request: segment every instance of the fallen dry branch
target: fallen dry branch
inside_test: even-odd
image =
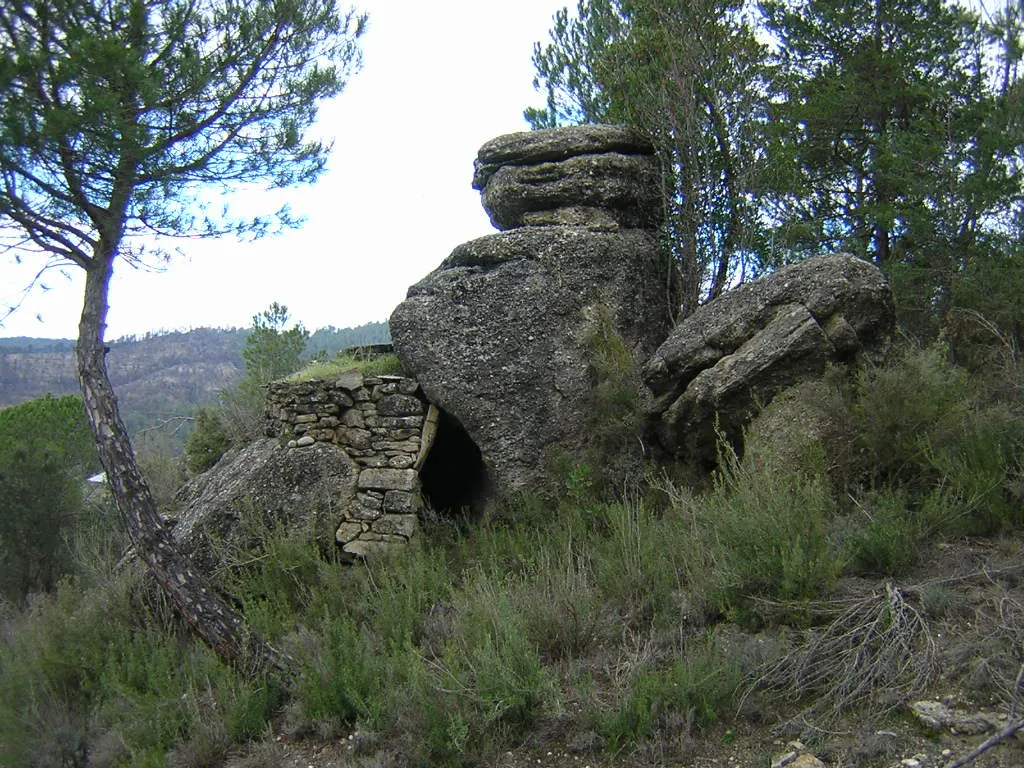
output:
[[[883,590],[845,604],[827,626],[811,632],[806,642],[782,658],[762,668],[746,693],[763,691],[792,702],[807,702],[802,715],[809,719],[832,720],[843,712],[870,703],[874,712],[883,712],[897,707],[926,687],[937,671],[936,647],[926,620],[893,583],[887,583]]]
[[[1005,729],[989,738],[985,742],[968,754],[947,765],[946,768],[961,768],[972,762],[978,757],[991,748],[1011,738],[1019,731],[1024,730],[1024,720],[1019,720],[1009,725]]]

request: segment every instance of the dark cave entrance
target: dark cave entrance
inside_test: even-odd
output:
[[[422,491],[427,505],[440,515],[448,518],[466,515],[475,516],[481,511],[488,487],[487,475],[479,449],[457,420],[439,408],[439,418],[436,436],[419,474]]]

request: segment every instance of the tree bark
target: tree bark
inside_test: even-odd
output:
[[[86,282],[77,349],[79,376],[86,409],[110,490],[125,529],[134,548],[191,628],[228,663],[253,669],[286,670],[283,659],[276,650],[255,634],[244,630],[242,619],[177,549],[170,530],[164,523],[151,492],[137,464],[127,431],[120,417],[116,397],[108,376],[104,336],[108,306],[108,291],[116,249],[98,247],[86,270]]]

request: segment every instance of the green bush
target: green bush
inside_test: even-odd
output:
[[[802,461],[780,461],[767,446],[756,446],[757,461],[741,461],[732,450],[723,444],[722,467],[712,489],[696,498],[682,497],[683,513],[690,518],[695,541],[686,559],[688,584],[705,594],[712,607],[729,612],[737,619],[745,622],[761,620],[756,598],[778,601],[802,601],[824,596],[843,568],[832,529],[837,507],[821,451],[809,450]]]
[[[213,467],[231,446],[232,442],[228,435],[219,410],[212,408],[201,408],[197,412],[193,430],[188,439],[184,450],[188,470],[192,475],[200,474]]]
[[[922,533],[922,525],[919,516],[909,507],[904,493],[885,487],[878,492],[858,500],[857,507],[848,523],[848,534],[843,538],[851,565],[858,571],[872,574],[891,576],[903,573],[917,563],[919,543]]]
[[[58,398],[48,396],[0,410],[0,593],[5,599],[21,604],[33,592],[53,590],[60,578],[72,570],[74,557],[69,542],[83,513],[83,487],[86,477],[100,467],[81,398],[71,396]]]
[[[1017,485],[1024,437],[1024,420],[1019,405],[991,399],[979,380],[949,362],[946,348],[938,344],[925,349],[910,349],[901,359],[883,367],[865,370],[859,377],[854,408],[857,429],[866,457],[867,480],[876,487],[887,485],[905,490],[910,506],[932,505],[926,517],[934,534],[992,534],[1024,521]]]
[[[0,653],[0,765],[48,768],[55,765],[84,766],[89,755],[110,754],[112,764],[164,766],[166,753],[180,743],[206,735],[217,744],[222,759],[229,744],[261,733],[280,700],[280,691],[262,676],[244,675],[220,664],[213,651],[184,640],[176,627],[165,623],[140,600],[140,580],[123,576],[95,589],[83,590],[71,582],[62,583],[52,596],[39,599],[28,612],[7,619]]]
[[[744,666],[711,633],[705,637],[687,642],[677,652],[671,662],[657,666],[640,665],[631,677],[621,702],[598,715],[598,727],[606,742],[607,749],[613,753],[638,743],[667,728],[676,728],[681,721],[687,729],[703,729],[715,723],[730,704],[746,673]]]

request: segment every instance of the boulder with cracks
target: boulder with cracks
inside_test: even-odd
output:
[[[649,427],[664,450],[676,458],[708,466],[714,464],[719,434],[735,441],[754,414],[784,388],[821,377],[828,364],[880,359],[889,347],[895,323],[891,289],[881,272],[869,262],[847,255],[815,258],[780,270],[763,279],[739,287],[714,300],[680,322],[643,368],[643,378],[650,395],[647,411]]]

